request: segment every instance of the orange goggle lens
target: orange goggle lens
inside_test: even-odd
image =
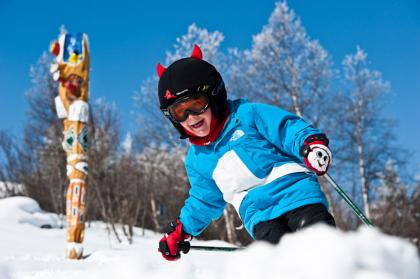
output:
[[[208,108],[209,104],[208,99],[206,95],[201,94],[196,96],[190,96],[185,99],[181,99],[173,104],[168,108],[169,113],[172,119],[173,120],[178,123],[183,122],[187,119],[189,114],[198,115],[204,112]]]

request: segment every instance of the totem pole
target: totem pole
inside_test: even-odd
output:
[[[67,157],[67,175],[69,179],[69,184],[66,196],[66,212],[67,234],[67,257],[70,259],[79,259],[83,257],[83,248],[82,244],[84,236],[86,209],[87,209],[86,196],[86,180],[88,172],[87,154],[88,146],[88,126],[89,108],[88,104],[89,74],[89,57],[88,40],[87,35],[78,33],[74,36],[68,33],[62,33],[57,40],[52,43],[50,50],[55,57],[55,63],[51,65],[51,70],[54,80],[58,82],[58,95],[55,99],[55,104],[58,117],[63,120],[64,132],[63,130],[64,138],[62,144]]]

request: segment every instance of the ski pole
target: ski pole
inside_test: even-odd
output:
[[[215,251],[220,251],[231,252],[241,250],[245,249],[242,247],[228,247],[210,246],[198,246],[192,245],[191,244],[190,249],[198,250]]]
[[[325,174],[324,176],[337,192],[344,200],[350,207],[363,223],[369,227],[373,227],[373,225],[371,221],[367,218],[357,206],[348,196],[342,189],[332,178],[329,174]]]
[[[189,253],[187,252],[191,249],[196,250],[215,251],[231,252],[241,250],[245,249],[242,247],[230,247],[210,246],[200,246],[190,245],[190,243],[188,242],[180,242],[179,245],[179,249],[184,253]]]

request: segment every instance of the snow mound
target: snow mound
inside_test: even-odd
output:
[[[5,265],[0,263],[0,278],[4,279],[8,279],[10,278],[9,273],[9,268]]]
[[[66,230],[60,229],[43,230],[36,227],[49,224],[53,227],[57,224],[58,216],[42,211],[34,200],[22,196],[0,200],[0,279],[30,279],[34,278],[51,279],[92,279],[137,278],[158,279],[162,278],[181,279],[227,279],[238,278],[243,279],[274,278],[297,279],[416,279],[420,278],[420,261],[415,246],[400,238],[386,235],[377,230],[364,227],[355,232],[346,232],[320,225],[284,237],[277,246],[259,242],[254,243],[244,250],[235,252],[216,252],[192,250],[187,254],[183,254],[179,261],[171,262],[165,261],[157,250],[160,235],[147,230],[144,235],[140,228],[134,228],[134,241],[133,245],[113,243],[105,224],[96,221],[87,227],[84,248],[86,253],[91,255],[84,260],[72,261],[65,259],[66,242],[65,237]],[[194,239],[191,245],[228,246],[224,241],[202,241]]]
[[[38,227],[59,228],[61,223],[60,218],[56,214],[48,213],[42,210],[39,205],[36,201],[30,198],[26,197],[11,197],[4,199],[0,199],[0,222],[7,223],[14,223],[29,224]]]
[[[230,260],[225,278],[268,278],[277,273],[279,277],[291,279],[309,278],[374,279],[420,279],[420,263],[416,248],[408,242],[399,238],[386,235],[375,229],[363,227],[357,232],[342,232],[323,225],[319,225],[294,234],[286,235],[277,246],[261,243],[255,243],[246,250],[236,255]]]
[[[402,279],[420,279],[420,264],[416,249],[412,244],[396,237],[387,236],[375,229],[363,228],[356,232],[345,233],[322,225],[320,225],[303,231],[285,236],[278,246],[264,243],[254,243],[244,251],[236,252],[223,252],[191,251],[177,262],[167,262],[155,253],[155,246],[151,245],[148,252],[133,254],[124,260],[115,256],[113,264],[89,274],[90,278],[146,278],[150,279],[167,278],[180,279],[184,278],[199,279],[208,279],[212,278],[223,279],[242,278],[240,279],[273,278],[300,279]],[[100,254],[102,261],[112,255]],[[93,255],[91,260],[99,260],[98,255]],[[201,245],[209,245],[207,242]]]

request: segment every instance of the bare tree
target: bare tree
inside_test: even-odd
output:
[[[333,74],[331,58],[318,42],[310,39],[296,14],[288,6],[286,2],[277,3],[268,21],[260,33],[254,36],[252,49],[241,52],[233,49],[231,53],[236,62],[228,59],[229,63],[233,65],[228,71],[229,85],[234,92],[239,95],[247,96],[256,101],[261,101],[281,107],[288,110],[305,119],[309,120],[311,124],[322,129],[329,135],[335,124],[328,115],[332,114],[334,107],[330,105],[333,99],[329,91],[329,82]],[[321,179],[321,186],[334,212],[334,205],[333,198],[324,180]]]
[[[377,189],[377,198],[371,207],[371,211],[374,224],[386,233],[399,236],[407,239],[414,243],[420,251],[420,241],[419,237],[420,225],[420,181],[416,181],[412,186],[406,185],[401,181],[398,168],[395,162],[389,160],[386,164],[385,170],[379,175],[380,185]]]
[[[177,217],[185,199],[187,197],[188,183],[185,170],[183,163],[185,156],[185,149],[173,149],[152,147],[145,150],[139,157],[146,185],[148,186],[147,190],[145,194],[150,202],[151,216],[155,229],[159,231],[166,227],[170,221],[172,221]]]
[[[317,41],[310,39],[296,14],[288,6],[286,2],[276,3],[275,8],[261,32],[253,37],[253,44],[251,49],[243,52],[244,58],[238,60],[246,63],[246,65],[241,65],[243,76],[240,80],[243,88],[239,90],[243,95],[248,96],[255,100],[261,101],[285,108],[310,121],[317,127],[327,120],[325,113],[330,79],[332,75],[332,64],[330,56]]]
[[[24,131],[23,139],[18,147],[19,173],[18,181],[24,185],[26,194],[36,199],[44,209],[59,213],[64,212],[64,195],[66,187],[65,182],[65,162],[64,153],[61,147],[61,136],[62,125],[55,114],[54,98],[56,94],[57,89],[49,73],[49,67],[51,60],[47,54],[43,53],[37,63],[37,64],[31,67],[30,74],[32,82],[32,87],[26,94],[26,100],[28,104],[27,115]]]
[[[0,198],[12,196],[21,195],[24,193],[24,189],[21,184],[17,183],[19,175],[19,152],[18,147],[14,138],[9,134],[3,131],[0,131],[0,158],[3,158],[0,161]]]
[[[116,184],[115,177],[112,168],[118,147],[119,141],[118,119],[115,105],[109,104],[100,99],[91,105],[92,109],[90,124],[90,145],[88,153],[89,163],[89,169],[88,184],[90,189],[88,190],[89,196],[89,210],[88,214],[89,218],[98,217],[109,224],[117,240],[122,241],[117,231],[116,226],[118,219],[117,208],[119,200],[119,192],[121,185]]]
[[[367,218],[371,217],[370,206],[370,190],[371,186],[377,178],[377,174],[383,167],[384,162],[390,158],[398,159],[399,157],[395,155],[402,152],[396,152],[392,146],[393,138],[391,121],[382,117],[383,95],[389,91],[389,83],[383,80],[380,72],[371,70],[367,67],[366,57],[366,53],[358,47],[355,54],[346,56],[343,62],[345,84],[345,95],[338,99],[342,108],[339,119],[342,124],[340,127],[344,146],[346,161],[357,165],[364,208]]]

